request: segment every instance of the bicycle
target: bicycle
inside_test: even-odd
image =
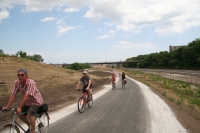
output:
[[[20,133],[20,129],[25,133],[30,133],[24,129],[16,120],[17,116],[18,116],[16,112],[16,108],[9,108],[5,110],[3,110],[7,112],[11,111],[12,115],[13,119],[12,117],[12,122],[9,124],[4,125],[0,130],[0,133]],[[49,118],[50,120],[48,113],[46,112],[41,112],[39,110],[35,116],[36,124],[36,132],[43,133],[47,133],[49,128]],[[23,112],[18,115],[25,115],[26,113],[27,112]],[[2,110],[1,106],[0,109],[1,110]]]
[[[116,86],[115,81],[112,80],[112,90],[116,89]]]
[[[83,113],[85,109],[85,107],[87,104],[89,108],[91,108],[93,104],[93,98],[91,94],[91,99],[89,100],[88,94],[87,90],[86,92],[83,92],[82,95],[78,100],[78,111],[81,113]],[[78,89],[78,91],[82,90],[84,89]]]
[[[122,88],[124,91],[125,88],[126,80],[122,80]]]

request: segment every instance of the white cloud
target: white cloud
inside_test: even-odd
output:
[[[72,8],[67,8],[66,7],[65,12],[78,12],[79,10],[80,9]]]
[[[128,0],[114,1],[116,0],[104,1],[100,0],[94,2],[90,4],[89,9],[85,15],[86,18],[100,22],[100,20],[106,19],[114,23],[117,31],[121,30],[129,32],[134,32],[138,33],[142,29],[146,27],[153,27],[158,35],[172,35],[178,33],[180,33],[189,28],[200,25],[199,17],[200,13],[200,0],[185,0],[180,2],[180,0],[150,0],[152,1],[146,0]]]
[[[9,18],[9,12],[7,10],[3,10],[1,11],[0,12],[0,23],[1,21],[2,20],[8,18]]]
[[[87,5],[89,0],[79,1],[81,0],[48,0],[48,2],[40,0],[26,0],[26,10],[29,11],[42,11],[46,10],[49,11],[54,9],[58,9],[60,10],[59,6],[60,7],[65,7],[63,6],[70,7],[65,11],[69,11],[71,12],[72,10],[76,11],[80,9],[84,6]]]
[[[48,2],[41,0],[0,0],[0,9],[2,9],[1,13],[0,20],[7,18],[6,16],[2,15],[2,11],[13,8],[16,4],[20,5],[25,4],[25,10],[28,11],[38,12],[39,11],[53,11],[51,10],[59,11],[68,12],[66,13],[76,12],[80,11],[81,8],[85,7],[86,12],[84,17],[93,21],[94,22],[103,22],[107,26],[113,26],[116,28],[115,31],[123,31],[127,32],[140,33],[141,30],[147,27],[153,28],[155,33],[162,36],[171,35],[184,32],[186,30],[192,27],[200,25],[200,0],[186,0],[182,1],[178,0],[119,0],[121,1],[112,0],[106,1],[108,0],[82,0],[84,1],[76,0],[48,0]],[[111,36],[107,35],[101,36],[104,38]]]
[[[60,36],[66,34],[68,31],[77,29],[78,28],[82,28],[83,26],[82,25],[74,26],[68,26],[64,20],[65,18],[61,19],[59,19],[56,23],[58,28],[57,35]]]
[[[113,48],[116,50],[130,50],[134,51],[132,50],[136,51],[140,49],[144,50],[147,49],[153,49],[157,46],[155,44],[149,43],[134,43],[126,41],[119,41],[119,44],[115,46],[117,47]]]
[[[106,39],[110,37],[107,35],[102,35],[104,36],[100,36],[97,38],[102,39]]]
[[[15,5],[19,5],[24,3],[25,0],[0,0],[0,9],[10,9],[14,7]]]
[[[116,32],[117,31],[111,30],[107,32],[108,33],[102,36],[97,37],[100,39],[105,39],[110,38],[115,36]]]
[[[113,22],[105,22],[104,25],[109,26],[115,26],[115,23]]]
[[[57,35],[60,36],[66,33],[67,31],[76,29],[76,27],[70,26],[58,26],[58,28]]]
[[[49,22],[50,21],[51,22],[56,19],[52,18],[54,17],[47,17],[43,19],[40,20],[43,22]]]

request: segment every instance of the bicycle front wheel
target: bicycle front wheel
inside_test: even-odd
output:
[[[10,124],[4,126],[2,126],[4,127],[0,129],[0,133],[20,133],[19,129],[17,127]]]
[[[84,108],[85,104],[84,100],[81,96],[78,101],[78,110],[81,114],[82,113],[84,112]]]
[[[36,131],[40,133],[47,133],[49,128],[49,118],[48,113],[43,113],[41,114],[37,114],[36,119]]]

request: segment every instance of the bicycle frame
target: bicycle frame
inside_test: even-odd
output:
[[[88,99],[88,92],[83,92],[82,94],[82,98],[84,103],[87,103],[89,101],[86,99],[86,95]]]
[[[125,83],[126,85],[125,81],[127,80],[123,79],[125,80],[122,79],[122,89],[125,89]]]
[[[112,89],[115,89],[116,88],[116,84],[115,81],[112,80]]]
[[[16,121],[16,116],[17,116],[16,112],[16,108],[13,108],[7,111],[11,111],[13,116],[12,122],[8,125],[12,125],[12,129],[9,131],[12,131],[13,130],[14,132],[14,127],[16,127],[19,132],[19,128],[25,132],[27,131]],[[18,115],[22,115],[26,113],[27,112],[23,112]]]
[[[4,125],[2,129],[5,127],[9,127],[8,126],[10,127],[8,130],[9,133],[13,133],[16,129],[17,132],[23,131],[21,132],[27,133],[27,132],[24,128],[24,127],[20,125],[21,124],[16,121],[16,117],[20,115],[23,115],[27,112],[23,112],[18,115],[17,116],[16,108],[11,108],[4,111],[11,111],[12,115],[12,119],[10,124],[8,124]],[[45,128],[48,128],[44,130],[46,131],[45,133],[48,131],[49,125],[49,118],[50,120],[48,113],[46,112],[42,112],[44,113],[37,113],[35,116],[35,120],[37,124],[36,129],[36,131],[37,129],[40,133],[41,131],[44,127],[45,126]],[[44,119],[48,121],[44,121],[39,118],[43,115],[45,116],[43,117],[47,119]],[[45,125],[43,124],[46,123],[47,125],[47,126]]]
[[[89,101],[88,99],[89,97],[88,92],[82,92],[82,94],[80,98],[78,100],[78,111],[81,113],[83,113],[85,109],[85,107],[87,104],[89,108],[91,108],[93,104],[93,97],[91,101],[91,98]],[[78,89],[81,90],[83,89]],[[86,98],[87,96],[88,98]]]

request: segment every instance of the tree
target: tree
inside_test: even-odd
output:
[[[27,53],[22,51],[18,51],[16,54],[18,57],[18,55],[22,58],[26,58],[27,57]]]
[[[0,50],[0,54],[4,54],[3,50],[1,48]]]
[[[43,62],[43,60],[42,56],[38,54],[35,54],[33,55],[31,60],[33,60],[39,62]]]

